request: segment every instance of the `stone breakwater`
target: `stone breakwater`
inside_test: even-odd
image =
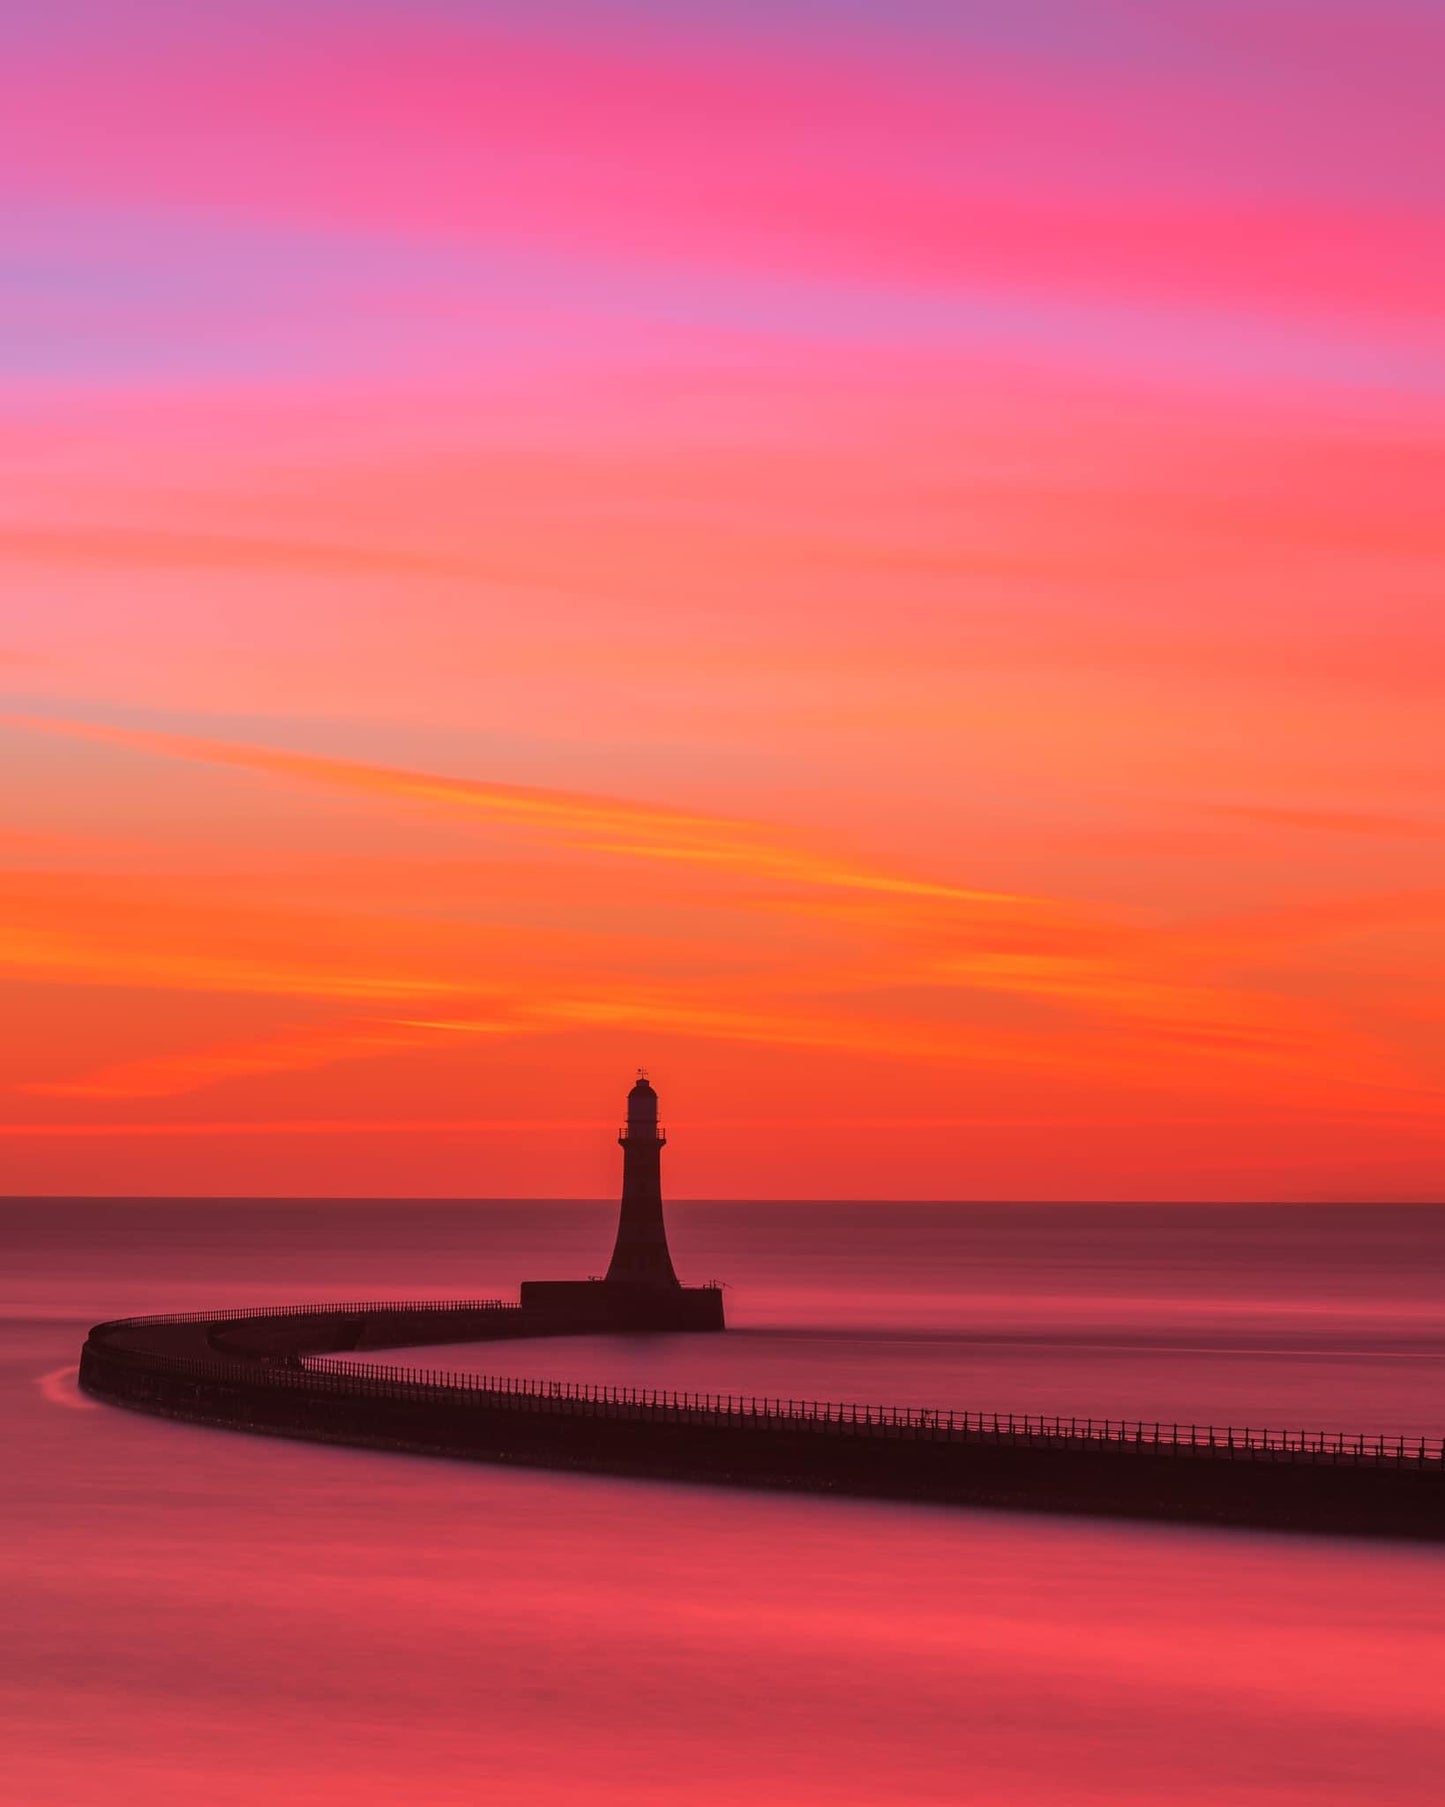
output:
[[[80,1384],[99,1400],[171,1418],[238,1430],[394,1451],[677,1481],[755,1486],[929,1502],[1437,1540],[1445,1538],[1445,1451],[1442,1440],[885,1407],[493,1377],[356,1361],[355,1354],[388,1348],[501,1340],[608,1328],[598,1321],[568,1323],[552,1299],[535,1308],[494,1300],[320,1304],[115,1320],[92,1328],[81,1355]],[[697,1303],[695,1330],[721,1321],[721,1295]]]

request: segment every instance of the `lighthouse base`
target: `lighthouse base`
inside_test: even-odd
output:
[[[530,1333],[554,1334],[619,1333],[634,1331],[722,1331],[725,1327],[722,1293],[719,1287],[660,1287],[605,1280],[580,1281],[528,1281],[520,1288],[523,1317]]]

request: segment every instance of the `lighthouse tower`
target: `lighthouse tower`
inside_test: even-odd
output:
[[[606,1281],[673,1289],[680,1287],[667,1244],[661,1193],[660,1154],[667,1141],[658,1124],[657,1094],[641,1070],[627,1100],[627,1122],[617,1138],[624,1152],[624,1175],[618,1231]]]
[[[624,1153],[622,1200],[614,1249],[605,1278],[580,1281],[523,1281],[521,1288],[522,1334],[582,1334],[619,1332],[722,1331],[725,1326],[722,1289],[716,1284],[684,1287],[679,1283],[668,1248],[661,1195],[660,1158],[666,1139],[658,1124],[658,1095],[641,1072],[627,1099],[627,1121],[618,1138]]]

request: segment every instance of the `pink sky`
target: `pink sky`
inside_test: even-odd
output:
[[[943,6],[554,4],[244,4],[227,12],[64,0],[17,32],[0,161],[13,270],[0,313],[8,392],[0,673],[4,1186],[11,1191],[605,1194],[615,1183],[614,1117],[636,1064],[652,1069],[669,1123],[671,1188],[699,1196],[1427,1198],[1441,1195],[1445,896],[1441,450],[1440,20],[1422,5]]]

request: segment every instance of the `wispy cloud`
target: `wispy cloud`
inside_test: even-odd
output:
[[[334,970],[319,955],[306,963],[244,957],[208,949],[172,949],[143,944],[127,945],[119,939],[21,927],[0,927],[0,972],[12,978],[113,987],[128,987],[382,1002],[455,995],[456,983],[428,975]]]
[[[123,1100],[179,1096],[230,1080],[308,1071],[349,1059],[374,1057],[409,1049],[425,1039],[418,1026],[363,1020],[316,1027],[297,1027],[266,1037],[115,1063],[75,1079],[28,1083],[20,1089],[30,1094],[68,1099]]]
[[[299,1118],[211,1120],[20,1123],[0,1123],[0,1139],[180,1138],[191,1139],[237,1136],[265,1140],[275,1136],[420,1135],[425,1133],[503,1131],[530,1129],[595,1129],[611,1124],[611,1118],[550,1119],[546,1118]]]
[[[441,811],[507,827],[577,849],[641,860],[673,862],[707,868],[764,883],[807,886],[832,891],[871,892],[985,906],[1042,905],[1051,900],[951,884],[873,868],[833,854],[790,844],[782,831],[757,823],[579,792],[502,784],[218,740],[120,728],[60,719],[10,716],[10,724],[120,747],[139,753],[258,772],[268,776]]]

